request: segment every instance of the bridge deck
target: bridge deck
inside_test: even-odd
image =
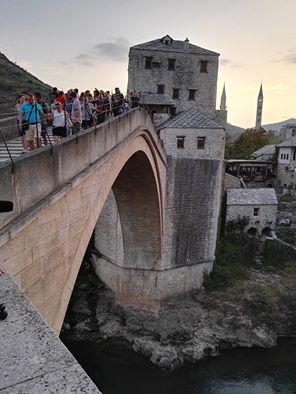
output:
[[[0,394],[34,393],[38,394],[43,393],[101,393],[75,359],[63,344],[48,327],[39,314],[24,296],[15,283],[8,275],[0,276],[0,303],[5,302],[8,313],[7,319],[0,322],[0,342],[1,346],[0,357],[1,372],[0,389]]]

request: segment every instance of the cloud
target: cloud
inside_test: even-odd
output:
[[[109,59],[113,61],[119,61],[119,62],[127,60],[129,46],[127,40],[121,37],[112,42],[102,42],[97,44],[87,51],[83,53],[76,55],[73,59],[75,63],[86,66],[93,66],[97,60],[103,57]],[[61,64],[65,65],[69,62],[65,61],[60,61]]]
[[[93,53],[97,56],[102,56],[106,58],[108,58],[115,61],[123,61],[127,59],[128,51],[129,47],[128,42],[126,39],[120,37],[113,42],[104,42],[96,44],[93,49]]]
[[[82,65],[91,66],[94,64],[94,60],[93,56],[90,55],[86,53],[81,53],[76,56],[75,56],[74,60],[78,63]]]
[[[234,68],[239,68],[244,67],[240,64],[234,63],[232,60],[223,58],[220,61],[220,65],[223,66],[229,66],[229,65],[233,67]]]
[[[291,64],[295,64],[296,62],[296,52],[292,53],[291,53],[284,58],[283,61],[284,61]]]
[[[222,58],[220,61],[220,63],[222,66],[231,64],[232,63],[231,60]]]

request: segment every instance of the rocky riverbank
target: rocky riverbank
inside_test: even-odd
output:
[[[164,369],[174,369],[187,362],[193,363],[206,357],[219,355],[224,349],[236,347],[249,347],[253,346],[268,347],[276,346],[277,338],[287,336],[292,337],[296,335],[296,261],[294,254],[287,255],[284,261],[279,261],[273,247],[266,253],[265,262],[260,266],[250,265],[244,268],[244,275],[238,275],[238,279],[225,288],[209,291],[201,290],[183,297],[167,300],[162,307],[158,316],[151,313],[137,310],[131,307],[124,307],[116,303],[111,291],[105,288],[96,275],[91,260],[85,261],[79,275],[62,331],[62,338],[79,341],[97,342],[115,338],[124,341],[135,351],[143,354],[155,364]],[[277,252],[283,254],[282,249]]]

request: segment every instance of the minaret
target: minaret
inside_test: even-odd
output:
[[[221,97],[220,106],[220,110],[217,111],[217,119],[216,119],[220,125],[222,125],[226,130],[227,124],[227,110],[226,101],[226,97],[225,82],[223,88],[223,89]]]
[[[226,111],[227,107],[226,106],[226,98],[225,83],[224,84],[223,89],[221,97],[220,106],[220,110],[222,111]]]
[[[261,128],[262,120],[263,102],[263,93],[262,84],[261,82],[260,90],[258,95],[257,104],[257,109],[256,120],[255,129],[259,129]]]

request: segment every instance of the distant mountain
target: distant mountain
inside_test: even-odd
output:
[[[227,123],[226,131],[228,136],[229,142],[233,142],[238,138],[241,133],[245,131],[245,128],[243,128]],[[268,131],[271,130],[277,132],[278,132],[274,134],[276,135],[278,134],[283,125],[291,123],[296,124],[296,118],[291,118],[289,119],[275,123],[262,125],[262,128]]]
[[[229,140],[229,142],[234,142],[234,141],[245,129],[238,126],[233,125],[229,123],[227,123],[226,130],[227,135]]]
[[[45,99],[47,99],[52,88],[25,70],[8,59],[4,54],[0,52],[0,116],[2,112],[3,113],[12,112],[12,108],[15,103],[17,98],[21,91],[27,91],[33,93],[37,91],[43,95]]]
[[[280,128],[286,124],[291,123],[296,124],[296,118],[291,118],[280,122],[269,124],[263,125],[262,127],[266,130],[280,131]]]

